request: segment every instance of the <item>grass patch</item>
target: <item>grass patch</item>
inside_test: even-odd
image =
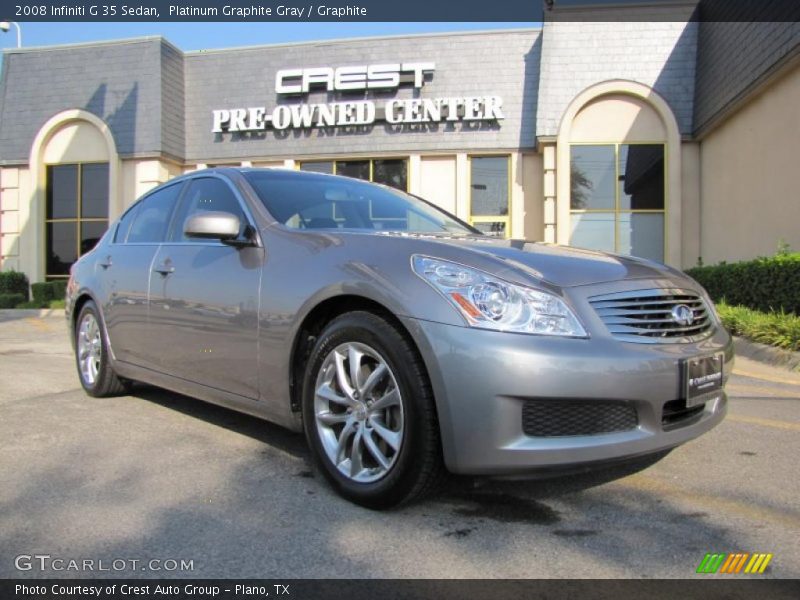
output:
[[[724,325],[731,333],[753,341],[793,351],[800,351],[800,317],[791,313],[779,312],[762,312],[741,306],[732,306],[720,301],[716,306],[717,310]]]

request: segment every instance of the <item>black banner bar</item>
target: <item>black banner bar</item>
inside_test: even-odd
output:
[[[0,597],[4,600],[119,600],[123,599],[206,600],[418,600],[516,600],[568,598],[622,600],[631,598],[652,600],[682,598],[701,598],[705,600],[753,600],[759,598],[774,600],[795,600],[800,594],[800,583],[796,580],[762,579],[747,579],[736,576],[709,576],[708,579],[684,580],[304,580],[282,579],[248,580],[187,580],[118,579],[0,580]]]
[[[669,0],[405,0],[392,2],[387,0],[99,0],[0,0],[0,19],[22,22],[131,22],[135,21],[186,22],[360,22],[514,22],[527,23],[547,21],[684,21],[689,19],[703,21],[800,21],[800,3],[796,0],[699,0],[695,8],[692,0],[681,2]]]

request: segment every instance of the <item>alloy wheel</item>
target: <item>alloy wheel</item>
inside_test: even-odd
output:
[[[335,347],[325,358],[318,373],[315,386],[314,409],[317,430],[326,455],[343,476],[360,483],[372,483],[386,476],[391,470],[397,460],[404,437],[404,414],[401,393],[394,375],[386,360],[376,351],[364,343],[348,342]]]
[[[95,316],[91,313],[87,313],[80,322],[77,339],[78,358],[81,376],[85,384],[92,387],[96,382],[101,365],[102,353],[102,342],[100,328]]]

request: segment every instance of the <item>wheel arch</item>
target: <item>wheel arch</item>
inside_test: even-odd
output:
[[[319,335],[332,320],[343,314],[358,311],[370,312],[384,318],[397,328],[409,341],[417,353],[426,371],[426,375],[430,381],[430,372],[423,355],[414,337],[397,316],[385,305],[369,297],[356,294],[345,294],[329,297],[319,302],[307,312],[293,338],[289,363],[290,407],[292,412],[299,413],[301,409],[302,380],[308,358]]]

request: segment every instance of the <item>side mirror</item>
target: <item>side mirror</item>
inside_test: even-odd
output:
[[[184,234],[190,238],[213,239],[224,241],[236,239],[239,235],[241,226],[240,219],[235,215],[231,213],[219,211],[209,211],[197,214],[189,218],[184,225]]]

